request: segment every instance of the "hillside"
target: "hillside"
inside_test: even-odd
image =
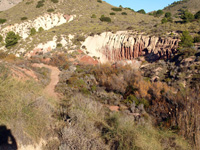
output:
[[[23,0],[1,0],[0,3],[0,11],[4,11],[11,8],[16,5]]]
[[[187,12],[184,17],[177,16],[175,12],[186,4],[194,14],[200,10],[193,5],[199,5],[196,0],[187,0],[183,2],[178,2],[166,8],[163,13],[160,9],[160,15],[138,13],[129,8],[115,7],[101,0],[24,0],[13,7],[0,13],[0,149],[29,150],[144,150],[200,150],[200,105],[199,101],[200,93],[200,14],[195,16]],[[167,11],[172,12],[166,15]]]
[[[180,13],[180,10],[187,10],[193,13],[193,14],[197,12],[198,10],[199,12],[200,5],[199,0],[179,0],[181,1],[177,1],[168,6],[164,8],[164,11],[173,12],[171,13],[176,14]]]

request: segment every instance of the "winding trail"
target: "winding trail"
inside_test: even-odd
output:
[[[39,68],[43,67],[47,68],[51,70],[50,81],[50,83],[45,87],[44,91],[50,96],[54,98],[58,98],[58,93],[55,92],[55,88],[58,82],[59,82],[59,78],[60,70],[56,67],[52,67],[54,66],[46,65],[41,63],[39,64],[35,63],[31,66],[36,67],[41,67]]]

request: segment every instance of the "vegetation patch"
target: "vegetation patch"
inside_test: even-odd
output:
[[[36,8],[39,8],[44,6],[45,0],[40,0],[39,2],[38,0],[38,4],[37,2]]]
[[[110,23],[111,22],[111,18],[109,17],[105,17],[103,14],[100,19],[102,22],[106,22]]]
[[[26,17],[22,17],[21,20],[23,21],[29,19]]]
[[[17,33],[16,35],[13,31],[9,31],[11,32],[8,32],[6,37],[5,40],[6,46],[5,44],[6,48],[10,48],[18,43],[18,41],[20,38],[20,37]]]
[[[60,0],[51,0],[51,2],[56,3],[60,2],[58,1]]]
[[[120,13],[123,15],[127,15],[127,13],[125,12]]]
[[[54,12],[54,10],[55,9],[51,8],[46,11],[48,12]]]
[[[122,11],[122,8],[119,8],[115,7],[110,9],[114,10],[112,11]]]
[[[0,24],[2,24],[6,22],[8,20],[0,18]]]

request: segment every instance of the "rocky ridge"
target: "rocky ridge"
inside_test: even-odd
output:
[[[37,32],[41,26],[44,30],[48,30],[54,27],[61,25],[65,23],[67,23],[73,20],[75,16],[70,15],[66,15],[59,13],[55,14],[51,13],[52,14],[45,14],[42,16],[37,17],[37,18],[32,21],[31,20],[25,21],[24,22],[19,24],[17,22],[16,24],[7,26],[1,29],[1,27],[0,26],[1,34],[4,37],[6,37],[6,34],[10,31],[12,31],[18,34],[24,39],[26,39],[30,34],[30,32],[31,28],[35,28]]]

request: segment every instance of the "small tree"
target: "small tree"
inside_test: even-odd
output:
[[[171,17],[171,13],[170,12],[166,12],[165,15],[166,18],[170,18]]]
[[[157,12],[156,10],[156,15],[154,16],[159,17],[162,15],[163,15],[164,12],[162,10],[158,10]]]
[[[17,44],[19,39],[20,39],[20,37],[17,33],[16,35],[13,31],[9,31],[11,32],[8,32],[5,40],[6,46],[6,48],[9,48]]]
[[[191,35],[190,35],[188,31],[185,31],[182,33],[181,40],[179,43],[180,46],[186,48],[194,46],[193,45],[193,39]]]
[[[137,12],[142,14],[146,14],[145,10],[143,9],[138,10]]]

